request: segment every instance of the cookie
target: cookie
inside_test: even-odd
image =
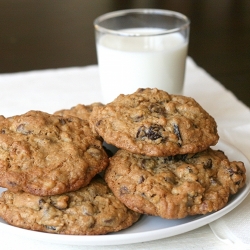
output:
[[[246,179],[244,163],[235,161],[230,162],[225,154],[221,151],[208,148],[207,150],[193,154],[189,154],[164,157],[150,157],[131,153],[124,150],[120,150],[110,159],[110,163],[105,173],[105,180],[117,198],[121,200],[126,206],[135,211],[140,213],[157,216],[168,219],[176,219],[183,218],[189,215],[205,214],[216,211],[224,207],[227,203],[230,195],[237,193],[245,184]]]
[[[102,107],[98,107],[94,108],[90,116],[90,124],[93,130],[97,132],[108,144],[112,144],[118,148],[127,150],[133,153],[151,156],[166,156],[179,154],[194,153],[201,151],[217,143],[219,138],[217,131],[217,125],[214,119],[192,98],[178,95],[170,95],[166,92],[156,89],[138,89],[135,93],[128,95],[121,95],[112,102]]]
[[[24,191],[33,194],[42,196],[59,194],[75,190],[87,185],[94,176],[105,169],[108,163],[108,157],[102,146],[102,142],[93,135],[88,123],[76,117],[63,117],[49,114],[39,111],[31,111],[24,114],[0,120],[0,186],[7,188],[12,191]]]
[[[17,192],[5,191],[0,199],[0,216],[8,223],[15,226],[27,229],[58,234],[83,235],[99,235],[118,231],[129,227],[139,219],[140,214],[130,210],[116,198],[103,180],[99,177],[93,179],[89,185],[78,190],[59,195],[42,197],[33,195],[23,192]]]
[[[76,105],[69,109],[64,109],[57,111],[54,113],[55,115],[68,116],[68,115],[75,116],[82,119],[87,120],[88,120],[91,113],[94,107],[104,106],[103,105],[103,104],[98,102],[97,103],[93,103],[88,105],[80,104]]]
[[[104,106],[102,105],[104,104],[97,102],[96,103],[88,104],[90,105],[79,104],[69,109],[63,109],[55,112],[54,115],[59,115],[64,117],[65,116],[74,116],[84,120],[88,122],[89,121],[89,117],[94,107]],[[94,134],[100,138],[97,138],[103,141],[101,137],[95,132],[93,131]]]

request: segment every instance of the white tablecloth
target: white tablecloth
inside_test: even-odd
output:
[[[43,70],[0,75],[0,115],[9,116],[24,113],[32,109],[45,111],[51,113],[57,110],[74,106],[79,103],[87,104],[98,101],[102,101],[102,97],[99,89],[98,66],[94,66]],[[250,159],[250,109],[238,100],[232,93],[227,90],[207,73],[193,62],[191,58],[188,58],[187,64],[184,95],[193,97],[216,119],[218,126],[219,134],[222,139],[232,144],[236,147]],[[26,249],[45,250],[71,250],[86,249],[90,250],[113,249],[129,250],[156,249],[216,249],[231,249],[231,247],[217,239],[208,225],[202,227],[186,233],[163,239],[149,242],[126,245],[110,246],[80,246],[62,245],[25,238],[2,231],[0,233],[0,237],[1,249],[6,250],[18,249],[23,246]]]

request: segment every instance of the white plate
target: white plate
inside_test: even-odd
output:
[[[169,220],[151,216],[144,216],[133,226],[125,230],[115,233],[106,235],[90,236],[59,235],[32,231],[11,226],[6,223],[0,218],[0,230],[15,235],[53,243],[72,245],[116,245],[136,243],[150,241],[165,238],[187,232],[207,224],[215,220],[228,213],[242,202],[248,194],[250,190],[250,164],[247,158],[238,150],[231,145],[221,141],[213,148],[223,150],[230,160],[243,161],[247,169],[247,182],[244,188],[240,190],[240,192],[230,198],[230,200],[226,207],[216,212],[207,215],[191,216],[183,219],[175,220]],[[0,189],[0,194],[5,189]]]

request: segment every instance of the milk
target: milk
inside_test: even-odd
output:
[[[181,34],[175,33],[163,35],[130,37],[128,36],[119,36],[110,34],[106,34],[101,37],[97,43],[97,50],[100,78],[102,91],[105,103],[111,102],[115,98],[121,93],[126,94],[132,93],[139,88],[146,88],[146,87],[162,89],[172,94],[181,94],[183,86],[188,43],[184,39]],[[150,34],[159,32],[159,29],[136,29],[124,30],[125,33],[132,32],[138,34]]]

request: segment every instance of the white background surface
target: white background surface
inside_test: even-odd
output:
[[[103,101],[99,89],[98,68],[95,66],[80,68],[72,68],[37,71],[0,75],[0,115],[9,116],[24,113],[31,109],[49,112],[53,112],[59,109],[72,107],[79,103],[88,104],[97,101]],[[214,117],[217,122],[220,137],[236,147],[250,159],[249,143],[250,131],[250,109],[236,99],[233,94],[225,89],[221,84],[211,77],[202,69],[196,66],[192,60],[188,57],[184,95],[193,97]],[[230,246],[218,240],[214,235],[208,225],[181,235],[150,242],[129,245],[107,246],[76,246],[53,244],[24,238],[5,232],[0,232],[1,249],[7,250],[14,249],[18,249],[25,246],[25,249],[68,250],[89,249],[87,250],[98,249],[127,249],[131,250],[136,249],[225,249],[232,249]]]

